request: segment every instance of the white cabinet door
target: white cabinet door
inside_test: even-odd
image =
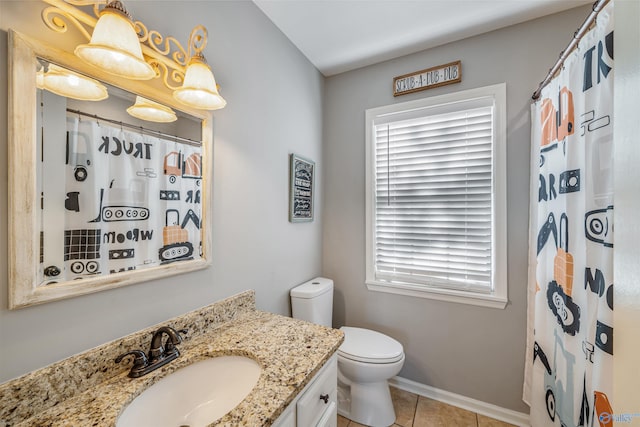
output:
[[[337,402],[331,402],[329,406],[325,411],[324,414],[319,421],[316,427],[337,427]]]
[[[334,354],[320,371],[291,403],[272,425],[272,427],[337,427],[337,356]]]
[[[297,403],[297,425],[303,427],[314,426],[318,426],[321,419],[326,418],[325,413],[330,411],[332,407],[335,414],[336,411],[335,406],[337,403],[337,359],[334,355],[326,364],[303,395],[299,399]],[[322,425],[330,425],[326,423]]]

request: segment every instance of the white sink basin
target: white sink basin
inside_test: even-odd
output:
[[[200,361],[180,369],[160,380],[137,397],[125,409],[116,423],[116,427],[135,427],[156,426],[179,427],[183,426],[196,427],[205,426],[219,419],[238,405],[251,391],[257,382],[262,369],[258,363],[250,358],[239,356],[222,356]]]

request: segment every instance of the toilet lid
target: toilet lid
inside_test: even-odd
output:
[[[401,360],[403,356],[403,347],[398,341],[388,336],[378,332],[366,329],[351,327],[341,327],[340,330],[344,331],[345,337],[343,344],[338,349],[338,354],[352,360],[368,363],[392,363]]]

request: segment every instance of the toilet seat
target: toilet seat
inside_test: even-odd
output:
[[[394,363],[402,360],[404,356],[402,345],[394,339],[381,333],[367,329],[351,327],[340,327],[345,335],[345,340],[338,350],[338,355],[347,359],[364,363],[379,364]]]

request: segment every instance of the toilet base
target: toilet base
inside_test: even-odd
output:
[[[392,425],[395,421],[396,417],[391,397],[387,380],[378,382],[361,384],[352,382],[350,386],[338,381],[338,414],[344,417],[361,424],[373,427],[387,427]]]

